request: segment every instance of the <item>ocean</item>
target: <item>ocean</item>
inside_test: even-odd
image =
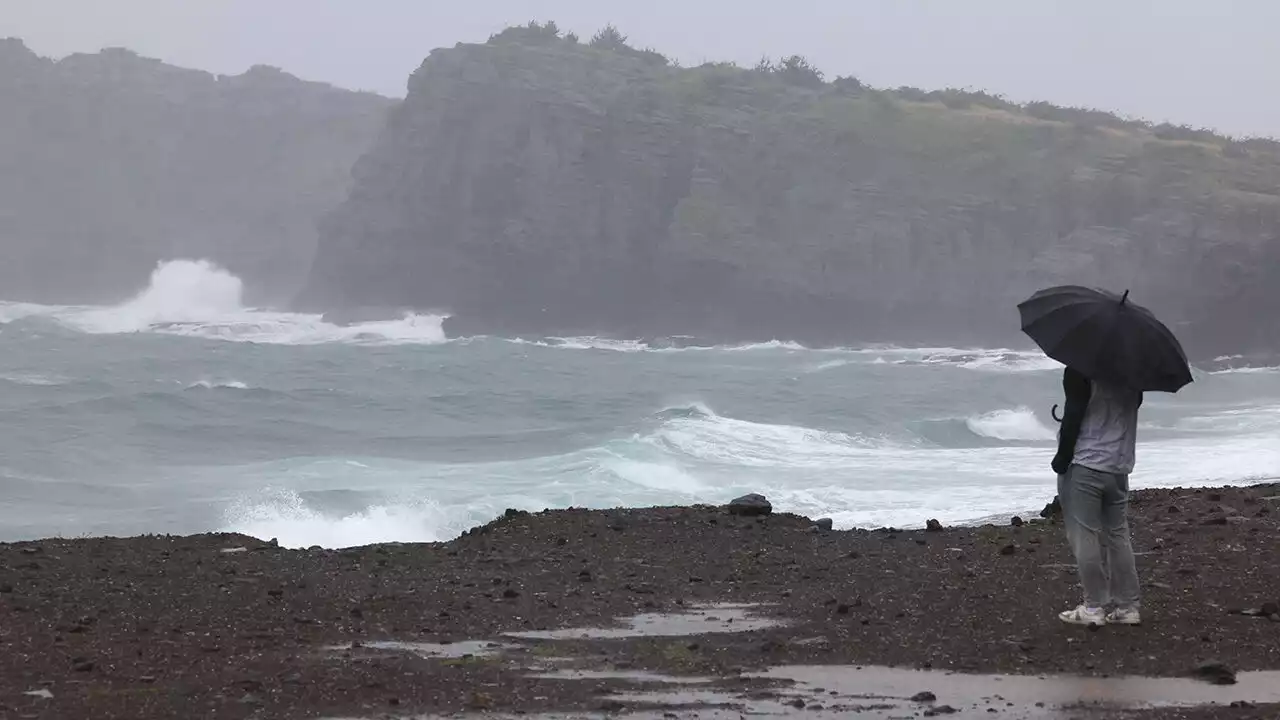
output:
[[[780,510],[833,519],[837,527],[920,526],[930,517],[954,524],[1009,513],[1034,513],[1054,495],[1052,405],[1060,400],[1060,366],[1032,349],[892,348],[809,349],[785,341],[723,348],[589,338],[446,338],[440,316],[424,315],[340,327],[321,316],[244,308],[240,280],[205,261],[163,263],[135,299],[110,307],[46,306],[0,301],[0,539],[235,531],[297,547],[446,540],[509,509],[722,503],[745,492],[762,492]],[[1144,407],[1134,488],[1247,483],[1280,475],[1280,367],[1240,366],[1224,357],[1178,395],[1149,394]]]

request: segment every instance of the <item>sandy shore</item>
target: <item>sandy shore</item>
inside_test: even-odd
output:
[[[1239,684],[1212,698],[1249,700],[1250,687],[1270,678],[1247,671],[1280,670],[1280,621],[1243,613],[1280,604],[1280,485],[1251,488],[1137,492],[1132,513],[1145,596],[1145,626],[1091,630],[1059,626],[1053,615],[1078,600],[1074,570],[1059,526],[1048,522],[921,531],[822,531],[800,516],[738,517],[712,507],[514,514],[448,543],[292,551],[249,537],[226,535],[37,541],[0,545],[0,718],[242,718],[409,717],[417,714],[652,710],[656,718],[693,712],[633,693],[638,687],[672,689],[693,678],[734,716],[753,701],[791,709],[804,715],[913,716],[951,706],[996,717],[1029,716],[1031,703],[965,707],[968,691],[939,672],[1090,675],[1179,677],[1198,664],[1215,659],[1242,673]],[[795,677],[768,677],[772,667],[869,665],[940,671],[918,675],[921,692],[936,685],[937,702],[912,704],[904,698],[852,701],[870,677],[829,679],[825,688]],[[1192,709],[1098,710],[1080,717],[1280,718],[1280,704]],[[505,634],[580,627],[623,628],[637,614],[646,637],[543,639]],[[1157,694],[1218,687],[1191,680]],[[750,604],[738,609],[697,609],[719,603]],[[536,678],[537,671],[580,674]],[[378,642],[425,643],[408,649]],[[1061,691],[1034,685],[1028,693]]]

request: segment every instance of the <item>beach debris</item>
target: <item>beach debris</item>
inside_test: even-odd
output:
[[[728,506],[728,514],[746,517],[764,516],[772,513],[772,505],[764,496],[756,493],[752,493],[733,499]]]
[[[24,691],[23,695],[41,698],[44,699],[53,699],[54,696],[52,692],[46,688],[41,688],[36,690]]]
[[[1211,660],[1199,664],[1190,671],[1189,675],[1198,679],[1217,685],[1231,685],[1237,683],[1235,671],[1221,661]]]
[[[942,523],[936,519],[929,519],[926,524],[926,531],[932,532],[936,532],[944,530]]]
[[[247,547],[239,546],[241,547],[236,547],[222,548],[219,553],[226,554],[234,554],[243,553],[248,551]]]

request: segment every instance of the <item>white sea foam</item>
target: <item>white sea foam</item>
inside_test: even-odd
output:
[[[429,502],[377,505],[337,516],[324,514],[311,507],[294,491],[278,490],[270,497],[253,501],[242,499],[227,510],[225,530],[265,539],[276,538],[283,547],[299,548],[317,545],[330,548],[340,548],[388,542],[434,542],[447,539],[457,534],[459,530],[450,527],[444,512],[439,506]]]
[[[202,389],[207,390],[224,389],[245,390],[250,388],[245,382],[233,380],[211,380],[203,379],[187,385],[187,389]]]
[[[969,417],[965,422],[970,431],[980,436],[1004,441],[1043,441],[1056,439],[1056,433],[1040,421],[1032,410],[1026,407],[1000,410]]]
[[[35,386],[43,387],[63,385],[69,382],[64,378],[51,375],[35,373],[5,373],[0,375],[0,381],[7,382],[18,385]]]
[[[1208,374],[1212,375],[1252,374],[1271,374],[1280,373],[1280,366],[1261,366],[1257,367],[1248,367],[1230,368],[1213,371]]]
[[[700,461],[751,467],[772,467],[787,466],[799,468],[846,466],[885,446],[884,442],[846,433],[780,424],[759,423],[718,416],[704,406],[698,405],[691,408],[694,412],[668,418],[656,432],[639,439],[644,443]]]
[[[72,329],[91,334],[150,333],[239,342],[291,345],[345,344],[374,345],[438,344],[447,341],[442,326],[445,315],[411,313],[401,318],[342,325],[325,322],[321,315],[270,311],[245,307],[242,303],[243,286],[239,278],[205,260],[175,260],[158,264],[146,289],[131,300],[113,307],[49,306],[10,303],[0,306],[0,318],[10,321],[35,316],[48,317]]]

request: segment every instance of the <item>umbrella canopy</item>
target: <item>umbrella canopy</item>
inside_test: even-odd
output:
[[[1147,309],[1128,301],[1128,290],[1121,296],[1102,290],[1076,286],[1060,286],[1041,290],[1018,305],[1022,330],[1035,341],[1047,355],[1093,379],[1144,391],[1176,392],[1193,380],[1184,351],[1173,333]]]

